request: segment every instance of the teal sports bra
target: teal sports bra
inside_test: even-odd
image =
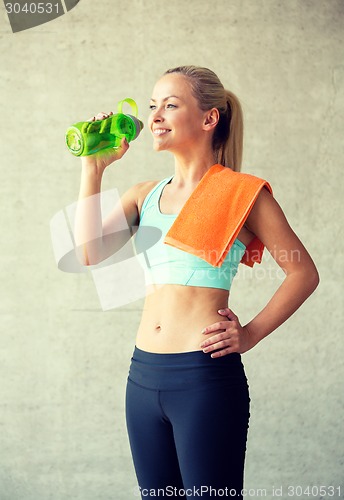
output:
[[[173,176],[161,180],[149,193],[144,200],[141,210],[139,227],[133,238],[135,252],[141,266],[144,270],[146,285],[155,284],[178,284],[188,286],[206,287],[224,289],[229,291],[233,280],[237,272],[239,264],[246,250],[246,246],[236,238],[220,268],[214,267],[202,259],[187,252],[163,243],[164,237],[179,214],[164,214],[160,212],[159,202],[163,188],[172,180]]]

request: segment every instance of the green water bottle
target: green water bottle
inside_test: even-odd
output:
[[[105,119],[91,122],[78,122],[67,129],[65,138],[67,147],[72,154],[76,156],[87,156],[95,153],[100,150],[107,148],[119,148],[122,138],[126,137],[127,141],[129,142],[137,138],[143,127],[142,121],[137,118],[138,110],[136,102],[133,99],[127,98],[118,103],[117,113]],[[132,114],[122,114],[122,108],[124,103],[129,104],[132,109]]]

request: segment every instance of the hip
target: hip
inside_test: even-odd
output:
[[[244,392],[248,390],[248,384],[244,366],[239,353],[232,353],[222,357],[215,358],[211,358],[210,354],[203,353],[202,351],[194,351],[178,353],[156,353],[145,351],[135,346],[130,366],[128,377],[128,381],[147,389],[167,391],[176,390],[188,390],[198,388],[208,388],[213,385],[214,386],[240,387]]]

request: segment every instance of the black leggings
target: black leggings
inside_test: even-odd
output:
[[[240,354],[234,353],[216,359],[200,351],[171,354],[159,354],[143,351],[135,347],[129,372],[126,394],[126,414],[127,426],[134,465],[142,498],[198,498],[207,499],[219,497],[242,499],[243,478],[250,405],[248,386]]]

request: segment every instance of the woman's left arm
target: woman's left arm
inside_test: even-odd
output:
[[[315,290],[319,282],[319,276],[313,260],[299,239],[290,226],[279,204],[266,189],[262,189],[246,221],[246,227],[260,239],[277,263],[285,273],[286,277],[265,307],[245,326],[241,326],[237,316],[228,308],[217,312],[228,317],[231,321],[222,321],[209,326],[202,331],[207,335],[221,329],[225,329],[225,331],[208,338],[202,343],[201,348],[205,347],[204,352],[210,352],[216,349],[221,350],[213,353],[212,358],[235,352],[244,353],[253,347],[287,320]]]

